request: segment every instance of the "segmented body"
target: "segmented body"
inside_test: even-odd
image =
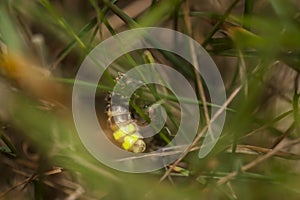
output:
[[[129,102],[121,101],[125,97],[115,92],[107,94],[106,100],[107,104],[106,108],[106,112],[108,117],[108,124],[113,132],[113,136],[116,141],[122,145],[122,148],[128,151],[136,153],[144,152],[146,148],[146,144],[143,140],[143,138],[139,132],[138,127],[134,120],[132,119],[130,111],[128,110],[129,106]],[[120,72],[116,79],[117,83],[123,76]],[[117,105],[112,105],[112,97],[118,102]],[[130,80],[131,82],[136,80]]]

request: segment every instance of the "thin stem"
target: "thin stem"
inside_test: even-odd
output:
[[[198,142],[203,136],[205,134],[209,127],[209,125],[206,125],[194,140],[191,145],[187,148],[185,150],[182,154],[174,163],[165,173],[161,178],[160,181],[161,182],[170,174],[174,167],[175,166],[177,166],[189,152]],[[242,86],[239,86],[239,87],[235,89],[233,93],[231,94],[227,100],[222,106],[215,114],[212,118],[210,124],[214,121],[223,113],[225,109],[229,104],[236,96],[239,92],[241,90]]]
[[[208,44],[213,36],[220,28],[227,17],[228,17],[232,10],[240,0],[235,0],[231,5],[225,12],[221,19],[219,20],[211,31],[206,38],[202,44],[203,47],[205,48]]]

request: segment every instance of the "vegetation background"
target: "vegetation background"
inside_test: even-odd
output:
[[[300,5],[298,0],[130,0],[91,0],[87,1],[73,0],[25,0],[3,0],[0,5],[0,199],[200,199],[300,199],[299,133],[300,127],[299,102],[300,40]],[[165,52],[153,51],[141,51],[133,52],[119,59],[113,64],[99,83],[96,98],[100,124],[105,126],[107,118],[105,114],[105,95],[112,87],[114,83],[113,79],[118,72],[124,72],[135,65],[155,61],[172,66],[183,74],[193,85],[199,96],[198,104],[204,117],[200,123],[199,133],[194,142],[174,165],[151,173],[139,174],[127,174],[108,168],[93,158],[82,145],[75,130],[72,119],[71,106],[72,87],[77,70],[85,57],[95,46],[108,37],[124,30],[147,26],[165,27],[185,33],[200,43],[213,58],[220,70],[225,84],[227,96],[227,117],[224,129],[218,144],[206,158],[199,160],[197,153],[203,137],[201,132],[211,117],[207,114],[211,106],[223,106],[209,104],[209,99],[205,94],[205,85],[194,73],[191,67],[182,60]],[[144,88],[132,102],[134,113],[144,117],[141,105],[157,102],[154,93]],[[178,112],[177,101],[171,93],[164,98],[170,121],[169,127],[172,133],[178,124]],[[152,148],[158,148],[172,138],[168,133],[162,132],[149,143]],[[108,138],[112,132],[107,128]],[[90,83],[81,83],[88,87]]]

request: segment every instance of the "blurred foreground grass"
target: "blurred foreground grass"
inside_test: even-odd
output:
[[[50,1],[46,0],[34,1],[1,1],[0,8],[0,42],[1,46],[0,85],[0,160],[0,198],[9,199],[202,199],[299,199],[300,174],[299,121],[300,19],[299,1],[267,0],[260,1],[246,0],[160,1],[121,1],[97,0],[83,1],[76,0]],[[123,30],[148,26],[167,27],[189,35],[203,45],[213,58],[222,73],[228,98],[227,119],[222,135],[216,147],[206,158],[199,160],[196,150],[201,146],[202,137],[191,146],[187,155],[181,157],[181,163],[185,164],[185,172],[176,172],[176,166],[170,166],[152,173],[138,174],[127,174],[108,168],[93,158],[82,145],[77,134],[72,120],[71,101],[72,87],[77,70],[85,56],[104,39]],[[123,72],[137,64],[146,63],[143,51],[131,53],[119,59],[103,77],[103,82],[98,84],[97,102],[100,124],[106,124],[104,95],[112,86],[113,77],[119,72]],[[166,52],[151,51],[154,60],[172,66],[190,80],[199,95],[199,106],[204,117],[211,106],[223,106],[204,103],[205,98],[199,88],[199,82],[191,67],[182,60]],[[172,96],[165,96],[170,107],[169,117],[174,127],[178,126],[176,120],[177,110],[172,107],[177,98]],[[199,133],[206,124],[211,116],[206,116],[201,120]],[[160,136],[165,141],[170,138],[163,132]],[[81,83],[88,87],[90,83]]]

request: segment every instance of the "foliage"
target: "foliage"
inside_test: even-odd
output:
[[[0,2],[0,93],[0,155],[1,159],[0,198],[7,199],[136,199],[201,199],[299,199],[299,129],[300,119],[299,112],[300,30],[299,5],[298,1],[266,0],[262,1],[244,0],[234,0],[222,1],[204,0],[124,1],[109,0],[71,1],[65,0],[61,1],[39,0],[29,1],[14,0]],[[100,123],[105,127],[106,119],[104,112],[106,92],[112,89],[116,75],[140,64],[158,62],[168,64],[183,74],[193,85],[197,92],[199,101],[191,102],[199,105],[203,118],[200,123],[199,133],[194,142],[174,164],[158,171],[142,174],[127,174],[109,168],[92,157],[83,146],[77,134],[72,120],[71,99],[75,75],[84,57],[98,44],[106,38],[124,30],[151,26],[170,27],[186,34],[198,41],[211,55],[222,73],[228,98],[226,123],[218,144],[210,154],[203,159],[199,159],[196,152],[199,148],[203,139],[202,133],[211,117],[207,113],[212,106],[225,109],[224,105],[212,105],[205,95],[205,84],[200,80],[187,62],[169,52],[153,50],[132,52],[121,57],[107,70],[97,86],[96,105]],[[168,126],[172,134],[178,127],[178,100],[171,92],[152,84],[136,92],[136,96],[131,101],[132,112],[143,120],[148,121],[144,107],[158,102],[162,99],[168,115]],[[174,136],[164,129],[151,141],[153,148],[162,146]],[[91,83],[81,82],[83,86],[89,87]]]

